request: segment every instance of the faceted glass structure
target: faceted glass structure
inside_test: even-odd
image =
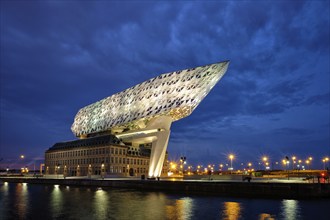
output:
[[[154,117],[165,115],[169,116],[175,121],[190,115],[196,107],[225,73],[229,62],[228,61],[164,74],[163,74],[118,93],[103,99],[97,102],[80,109],[75,118],[71,129],[76,136],[87,135],[92,133],[96,133],[117,128],[127,129],[134,129],[143,128],[148,120]]]
[[[85,137],[92,136],[99,133],[110,132],[123,139],[128,137],[133,141],[135,136],[139,134],[141,139],[141,132],[144,132],[145,137],[152,135],[153,146],[151,156],[151,161],[149,169],[149,176],[154,177],[159,176],[159,171],[162,167],[157,160],[161,160],[165,154],[169,135],[170,126],[172,122],[188,116],[198,105],[225,73],[230,61],[226,61],[189,69],[162,74],[139,84],[80,109],[75,117],[74,122],[71,128],[74,134],[78,137]],[[165,131],[167,132],[160,137],[159,134]],[[141,131],[140,133],[134,133],[133,131]],[[153,163],[158,164],[153,167]]]

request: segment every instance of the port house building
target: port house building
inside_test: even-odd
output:
[[[222,77],[228,68],[229,62],[225,61],[218,63],[162,74],[139,84],[89,105],[79,110],[70,129],[78,139],[76,140],[56,143],[45,152],[45,173],[67,176],[90,176],[94,175],[107,176],[111,175],[122,176],[140,176],[144,175],[150,178],[154,178],[167,174],[167,147],[170,135],[170,129],[172,122],[179,120],[190,115],[193,111]]]
[[[147,175],[151,150],[151,144],[142,144],[133,147],[130,143],[121,144],[120,140],[115,135],[104,135],[96,137],[72,141],[57,143],[46,152],[46,174],[61,174],[65,176],[89,176],[96,175],[107,176],[111,175],[118,176],[138,176]],[[167,171],[167,164],[166,162],[162,172],[163,176]]]

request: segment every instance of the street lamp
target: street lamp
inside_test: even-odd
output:
[[[328,159],[330,158],[326,157],[322,160],[324,164],[324,171],[325,169],[325,164],[330,160]]]
[[[284,169],[285,171],[286,167],[287,163],[286,165],[287,160],[283,159],[282,162]]]
[[[268,165],[268,161],[267,163],[268,159],[265,155],[262,159],[265,164],[265,169],[267,169]]]
[[[104,179],[105,173],[105,167],[104,162],[102,162],[101,167],[101,178]]]
[[[308,169],[312,169],[311,165],[313,158],[311,157],[308,158],[310,164],[310,168]]]
[[[234,159],[234,155],[232,153],[231,155],[230,153],[229,158],[231,162],[231,172],[233,170],[232,161]]]
[[[270,169],[269,164],[268,162],[265,163],[266,167],[266,170],[269,170]]]
[[[249,162],[248,165],[248,172],[251,172],[251,169],[252,163]]]
[[[307,166],[308,169],[310,169],[309,164],[311,163],[309,162],[311,161],[307,160],[305,162]]]
[[[294,170],[294,165],[296,162],[295,163],[296,157],[294,155],[292,158],[292,170]]]
[[[57,172],[57,180],[59,176],[60,165],[59,163],[56,167],[57,171],[56,174]]]
[[[184,164],[186,164],[186,157],[184,156],[183,155],[180,159],[181,164],[180,167],[182,170],[182,176],[184,176]]]
[[[219,171],[222,171],[223,167],[223,164],[221,164],[219,165],[220,169]]]

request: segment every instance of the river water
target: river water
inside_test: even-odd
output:
[[[155,220],[168,219],[200,219],[204,220],[211,219],[297,219],[329,219],[330,205],[330,200],[287,200],[232,198],[228,197],[191,195],[156,192],[144,192],[126,189],[99,188],[50,185],[40,185],[21,183],[5,183],[0,184],[0,219],[86,219],[90,220],[95,219],[128,219],[132,220],[147,219]]]

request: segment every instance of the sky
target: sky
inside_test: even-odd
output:
[[[8,166],[12,167],[39,163],[43,160],[45,151],[55,143],[76,139],[70,129],[78,109],[161,74],[227,60],[231,62],[226,74],[190,116],[172,124],[168,151],[170,160],[176,160],[185,155],[189,165],[229,163],[228,154],[234,154],[233,166],[238,169],[241,163],[251,162],[256,165],[266,155],[272,163],[294,155],[303,160],[313,155],[313,166],[322,167],[322,158],[330,155],[330,103],[329,29],[330,1],[181,1],[177,2],[163,1],[14,1],[0,2],[1,33],[0,46],[0,161],[0,167]],[[22,154],[26,155],[24,161],[18,158]]]

